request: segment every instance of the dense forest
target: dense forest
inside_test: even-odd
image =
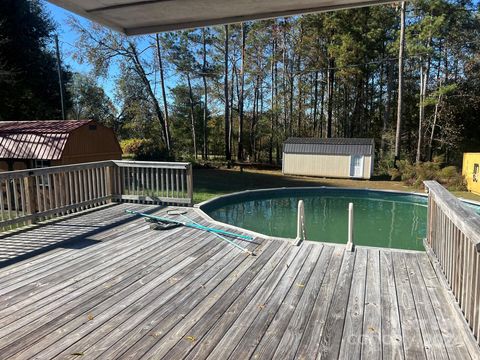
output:
[[[54,119],[58,119],[62,117],[58,76],[58,65],[54,49],[51,45],[55,38],[55,25],[39,2],[22,0],[1,0],[0,5],[0,120]],[[66,87],[71,75],[67,68],[62,67],[62,90]],[[64,100],[67,108],[70,105],[67,96]]]
[[[396,156],[414,162],[428,161],[442,154],[448,163],[459,164],[462,151],[478,151],[480,147],[480,126],[477,118],[480,110],[480,21],[477,3],[469,1],[417,1],[316,14],[136,37],[126,37],[95,24],[90,24],[72,17],[69,25],[79,35],[72,54],[77,61],[87,63],[93,68],[90,74],[71,74],[66,85],[69,118],[93,118],[114,127],[128,150],[134,152],[143,147],[144,157],[159,158],[226,160],[279,163],[283,141],[290,136],[315,137],[375,137],[379,168],[389,168]],[[115,96],[111,100],[97,84],[100,77],[109,77],[115,81]],[[3,43],[9,39],[0,38],[0,55]],[[45,116],[40,110],[36,117]]]

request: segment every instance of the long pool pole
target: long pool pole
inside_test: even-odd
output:
[[[214,233],[214,235],[225,241],[250,255],[254,256],[255,254],[251,251],[241,246],[221,235],[217,233]],[[185,218],[190,222],[196,225],[201,225],[196,222],[188,217],[182,214],[179,215]]]
[[[126,213],[133,214],[160,221],[169,222],[178,224],[189,227],[211,232],[216,233],[227,235],[243,239],[248,241],[252,241],[254,239],[250,236],[238,234],[223,230],[204,226],[202,225],[197,225],[190,223],[179,221],[168,218],[161,217],[140,212],[131,210],[125,210]]]

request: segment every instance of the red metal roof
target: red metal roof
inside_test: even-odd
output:
[[[45,121],[0,121],[0,158],[7,159],[27,159],[50,160],[56,160],[60,159],[70,132],[92,121],[93,120],[47,120]]]

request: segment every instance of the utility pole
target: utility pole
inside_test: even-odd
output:
[[[397,163],[400,158],[401,127],[402,123],[403,105],[403,75],[404,65],[403,58],[404,54],[405,38],[405,2],[401,2],[401,7],[400,35],[399,51],[398,70],[398,95],[397,118],[396,130],[395,145],[395,151],[394,166],[397,167]]]
[[[58,35],[54,35],[56,48],[57,66],[58,76],[60,92],[61,105],[62,115],[62,119],[65,120],[65,109],[64,102],[63,83],[62,78],[61,61],[59,47]]]

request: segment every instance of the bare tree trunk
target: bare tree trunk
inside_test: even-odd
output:
[[[283,63],[282,72],[283,94],[283,125],[284,139],[287,135],[288,119],[288,113],[287,90],[287,72],[288,67],[287,60],[287,54],[286,27],[283,30],[283,38],[282,47],[283,45],[282,54],[282,65]]]
[[[298,102],[298,107],[297,128],[297,132],[298,136],[302,137],[302,121],[303,101],[303,95],[302,76],[298,74],[298,79],[297,86],[299,87]]]
[[[171,144],[170,137],[160,106],[151,86],[150,82],[142,65],[138,56],[137,50],[134,45],[130,42],[129,47],[132,55],[131,59],[133,62],[136,72],[139,76],[145,86],[149,97],[153,104],[155,112],[158,118],[161,127],[165,145],[170,152],[169,144]]]
[[[274,85],[275,101],[275,127],[278,128],[279,121],[278,112],[279,107],[278,104],[278,65],[276,60],[274,63],[274,81],[275,87]],[[280,162],[280,153],[281,153],[279,140],[280,138],[277,131],[276,137],[275,135],[276,149],[276,163],[279,164]]]
[[[390,62],[386,62],[386,79],[387,83],[386,94],[385,104],[383,116],[382,133],[381,140],[381,144],[380,149],[382,159],[385,155],[386,147],[385,138],[387,133],[390,115],[391,98],[392,88],[392,71],[391,67]]]
[[[416,164],[420,164],[421,160],[422,134],[423,130],[424,114],[425,107],[424,105],[425,93],[425,89],[424,82],[426,82],[426,77],[425,68],[421,62],[420,75],[420,83],[419,106],[419,113],[418,136],[417,146],[416,159]]]
[[[321,92],[320,105],[320,110],[319,129],[319,134],[320,138],[323,138],[323,130],[324,118],[325,94],[325,73],[323,73],[322,76],[322,80],[321,89],[320,94]]]
[[[159,64],[160,82],[161,82],[162,96],[164,108],[165,120],[164,119],[165,127],[165,131],[167,135],[166,138],[166,147],[169,152],[171,147],[170,141],[169,118],[168,110],[168,106],[165,87],[164,74],[163,63],[161,53],[161,49],[159,35],[157,32],[156,37],[156,41],[157,55]]]
[[[384,94],[385,72],[385,64],[382,63],[380,66],[379,85],[378,104],[378,120],[382,119],[384,121],[383,119],[382,106],[384,103]],[[380,157],[382,160],[384,153],[383,154],[384,139],[384,125],[385,125],[383,122],[382,129],[382,130],[380,142]],[[385,56],[385,54],[383,51],[382,55]]]
[[[398,63],[398,94],[397,117],[396,131],[395,144],[395,157],[394,162],[396,167],[397,162],[400,158],[401,129],[402,125],[403,107],[403,81],[404,61],[405,33],[405,2],[401,2],[401,7],[400,34],[399,56]]]
[[[234,106],[233,108],[234,100],[234,89],[236,69],[235,63],[232,64],[232,65],[230,90],[230,107],[229,105],[230,111],[230,122],[228,138],[230,153],[231,154],[234,152],[233,147],[233,130],[234,126],[233,119],[234,119],[233,114]]]
[[[239,118],[238,139],[237,143],[238,145],[238,151],[237,156],[238,160],[244,160],[243,139],[244,113],[244,83],[245,63],[245,59],[246,55],[245,51],[246,41],[246,30],[245,25],[246,24],[242,23],[241,32],[242,43],[241,48],[241,60],[240,83],[240,92],[238,101],[239,113]]]
[[[189,99],[190,111],[191,125],[192,137],[193,151],[195,159],[197,159],[197,153],[196,134],[195,125],[194,104],[193,95],[190,77],[189,73],[187,71],[186,75],[187,77],[187,81],[189,92]]]
[[[333,58],[329,58],[328,65],[327,91],[328,91],[327,114],[327,115],[326,138],[332,138],[332,127],[333,109],[333,105],[334,83],[335,71],[334,67],[335,65],[335,61]]]
[[[435,105],[434,115],[429,142],[429,161],[432,161],[433,155],[433,144],[436,126],[438,120],[439,114],[439,110],[440,104],[442,100],[442,95],[441,92],[438,96],[437,101]]]
[[[229,101],[229,86],[228,82],[229,60],[228,58],[229,54],[228,48],[229,36],[229,30],[228,25],[224,25],[225,35],[224,61],[225,70],[224,77],[224,86],[225,108],[225,130],[224,128],[225,134],[225,157],[227,162],[231,161],[231,156],[230,139],[229,141],[230,133],[230,121],[229,114],[230,116]]]
[[[314,90],[313,109],[313,132],[314,136],[317,136],[317,132],[318,124],[317,120],[318,104],[318,76],[319,72],[315,70],[314,83]]]
[[[423,127],[425,115],[425,101],[428,82],[429,75],[430,71],[431,58],[429,56],[427,62],[426,68],[421,61],[420,76],[419,113],[418,141],[417,144],[416,162],[418,165],[421,161],[423,137]],[[431,42],[431,36],[428,42],[428,48],[430,48]]]
[[[202,156],[204,160],[208,160],[208,91],[206,74],[207,68],[207,61],[206,38],[206,30],[204,27],[202,30],[203,53],[202,74],[203,83],[204,91],[204,98],[203,121],[203,147]]]
[[[429,145],[429,155],[428,157],[429,161],[432,161],[433,155],[433,143],[438,119],[440,112],[440,106],[442,99],[441,86],[442,88],[442,81],[440,71],[441,73],[441,60],[439,60],[438,63],[437,73],[436,75],[438,83],[438,94],[437,101],[435,105],[435,107],[433,121],[430,134]]]
[[[293,132],[293,124],[294,120],[293,118],[294,96],[294,68],[295,58],[294,55],[290,64],[289,86],[289,136],[292,136]]]
[[[257,75],[254,87],[254,92],[253,107],[252,118],[250,124],[249,140],[250,144],[250,155],[251,159],[255,159],[255,129],[258,113],[258,105],[259,91],[258,87],[259,81],[258,82],[258,77]]]
[[[273,164],[273,145],[275,126],[276,111],[275,104],[275,65],[276,40],[273,38],[272,45],[271,71],[271,123],[270,130],[269,153],[269,163]]]

